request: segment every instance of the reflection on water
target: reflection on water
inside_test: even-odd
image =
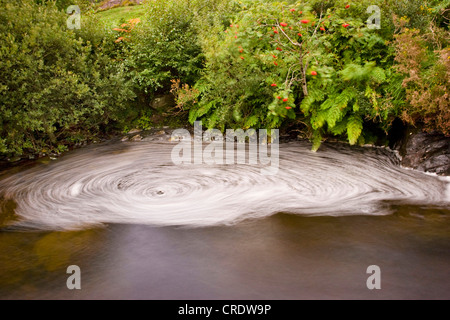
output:
[[[303,143],[280,145],[280,175],[263,177],[249,166],[205,167],[174,167],[168,161],[169,144],[138,144],[97,146],[72,153],[54,163],[37,165],[4,175],[0,183],[0,223],[9,227],[0,230],[0,299],[321,299],[450,299],[450,293],[450,210],[445,197],[447,182],[434,177],[399,168],[396,159],[384,150],[346,148],[342,146],[325,146],[322,152],[312,154]],[[68,290],[66,269],[70,264],[81,267],[81,290]],[[374,264],[381,267],[381,290],[368,290],[366,268]]]

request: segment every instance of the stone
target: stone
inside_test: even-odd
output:
[[[141,130],[136,128],[131,130],[127,133],[130,134],[135,134],[143,131]]]
[[[415,169],[421,171],[435,173],[439,175],[450,175],[450,137],[445,137],[444,135],[436,133],[428,133],[420,132],[416,133],[408,134],[405,140],[404,145],[401,149],[402,161],[403,166]]]
[[[129,140],[132,141],[141,141],[143,139],[141,135],[138,134],[134,136]]]
[[[173,95],[171,94],[167,94],[165,95],[160,95],[154,98],[150,105],[152,109],[163,111],[171,108],[175,106],[175,100]]]

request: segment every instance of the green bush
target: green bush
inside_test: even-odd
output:
[[[393,43],[399,29],[395,24],[396,15],[408,15],[408,26],[427,30],[434,19],[440,21],[436,15],[437,9],[429,8],[425,2],[411,1],[409,7],[407,1],[377,1],[367,0],[342,2],[309,0],[304,1],[276,2],[262,1],[242,1],[238,12],[229,20],[226,27],[216,24],[207,42],[203,41],[203,49],[206,59],[206,70],[193,89],[198,92],[192,99],[197,102],[191,104],[189,121],[201,120],[209,127],[265,127],[270,128],[289,123],[288,118],[306,126],[309,136],[313,142],[313,151],[318,149],[323,137],[331,135],[345,137],[350,144],[364,143],[368,140],[373,141],[373,127],[378,132],[387,132],[395,117],[407,118],[401,114],[406,108],[413,114],[419,113],[423,119],[443,114],[445,95],[441,86],[431,98],[439,101],[439,107],[426,109],[422,106],[415,111],[414,101],[407,99],[407,89],[404,85],[405,73],[400,72],[396,65],[396,49]],[[378,5],[381,10],[381,29],[370,29],[366,22],[370,15],[366,9],[372,5]],[[447,122],[444,114],[439,121],[431,122],[440,131]],[[434,40],[447,34],[441,30],[434,29]],[[439,48],[430,43],[430,49],[434,50]]]
[[[33,0],[24,0],[12,3],[8,1],[0,0],[0,32],[2,39],[0,46],[0,72],[3,76],[0,80],[0,153],[18,155],[29,152],[33,153],[55,151],[64,149],[61,145],[73,143],[74,137],[85,139],[103,131],[106,125],[117,117],[117,113],[133,96],[121,65],[113,62],[105,53],[114,39],[112,34],[108,35],[98,28],[97,23],[87,16],[82,16],[81,30],[69,30],[66,25],[67,15],[52,3],[37,5]]]
[[[129,50],[125,62],[130,76],[137,92],[141,99],[141,103],[148,104],[155,93],[169,93],[172,79],[180,79],[185,83],[195,83],[199,76],[203,60],[201,51],[193,23],[193,14],[189,1],[172,1],[150,1],[146,3],[146,13],[134,30],[128,45]]]

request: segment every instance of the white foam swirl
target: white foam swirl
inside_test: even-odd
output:
[[[19,225],[45,229],[76,229],[104,223],[128,223],[162,225],[203,226],[235,223],[244,219],[262,217],[281,212],[310,215],[379,215],[390,214],[387,200],[447,206],[446,193],[447,182],[431,176],[400,168],[397,159],[386,150],[367,148],[353,148],[337,145],[324,145],[318,153],[311,153],[309,143],[295,142],[280,145],[280,161],[278,174],[271,176],[262,175],[258,165],[173,165],[170,156],[174,143],[147,142],[106,145],[79,150],[55,162],[25,171],[0,181],[0,191],[4,198],[14,200],[17,204],[16,213],[20,218]]]

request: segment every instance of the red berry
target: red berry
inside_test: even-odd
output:
[[[345,6],[345,9],[347,9],[351,6],[349,4]]]
[[[292,108],[288,106],[284,107],[288,110]]]
[[[239,25],[235,25],[237,29],[238,27],[239,29]]]
[[[230,24],[230,27],[233,27],[233,24]]]
[[[242,53],[243,51],[243,49],[240,49],[239,52]]]
[[[316,71],[312,71],[311,74],[312,76],[316,76],[317,74],[317,72]]]
[[[278,97],[276,98],[280,100],[282,98],[280,96],[276,96]]]
[[[301,23],[306,24],[307,24],[311,21],[309,20],[301,20]]]
[[[291,10],[290,8],[290,12],[295,12],[296,10],[292,8]]]
[[[275,59],[277,59],[277,56],[273,55],[271,56]]]
[[[344,23],[342,26],[345,28],[346,28],[350,25],[345,23]]]
[[[241,56],[240,58],[243,60],[244,60],[244,57]]]
[[[299,14],[302,14],[302,11],[299,11]]]
[[[273,84],[272,82],[271,87],[276,87],[278,85],[274,83]]]
[[[298,36],[302,37],[302,34],[300,33],[298,33]]]
[[[280,33],[276,30],[274,30],[274,33],[276,34]]]
[[[235,36],[235,39],[237,39],[237,36]]]
[[[283,101],[283,102],[287,102],[288,100],[288,98],[284,98]]]
[[[284,27],[288,26],[288,24],[284,22],[280,23],[280,25]]]
[[[273,63],[277,66],[278,66],[278,63],[276,62]]]
[[[325,31],[325,28],[324,27],[320,27],[321,32],[322,31]]]
[[[281,51],[282,51],[282,49],[278,47],[277,46],[276,50]]]

